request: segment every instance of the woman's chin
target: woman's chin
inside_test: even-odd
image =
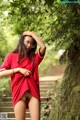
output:
[[[30,50],[30,48],[27,48],[28,53]]]

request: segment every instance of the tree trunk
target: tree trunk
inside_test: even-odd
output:
[[[80,120],[80,61],[78,62],[77,63],[77,59],[75,65],[71,64],[69,64],[65,72],[65,74],[63,82],[61,88],[61,96],[59,108],[58,107],[59,112],[58,116],[58,120]]]
[[[80,48],[78,46],[80,46],[80,42],[78,40],[79,44],[77,47],[76,44],[74,47],[73,45],[70,47],[68,56],[69,58],[69,62],[65,71],[64,78],[63,76],[63,81],[61,85],[60,91],[58,91],[58,98],[57,96],[53,104],[53,109],[51,115],[50,120],[80,120]]]

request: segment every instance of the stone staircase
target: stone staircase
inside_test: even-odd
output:
[[[40,87],[41,101],[41,105],[45,105],[49,96],[47,96],[48,91],[52,89],[53,89],[53,85],[58,82],[61,82],[62,76],[50,76],[52,77],[48,76],[50,77],[44,77],[40,78]],[[12,101],[12,97],[11,96],[9,97],[2,96],[4,97],[0,98],[0,120],[15,120],[14,109],[13,111]],[[31,120],[29,111],[27,108],[26,113],[26,120]],[[43,112],[45,112],[41,110],[41,114]]]

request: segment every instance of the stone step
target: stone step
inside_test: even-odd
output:
[[[13,107],[12,102],[4,103],[4,105],[1,101],[0,103],[0,110],[2,106],[3,107],[6,106],[6,109],[9,105],[11,107],[12,105]],[[46,104],[46,101],[42,101],[44,102],[41,102],[41,104]]]
[[[45,96],[47,96],[47,92],[48,92],[54,89],[44,89],[44,90],[40,90],[40,94],[43,98],[45,93]],[[6,100],[6,97],[9,97],[9,96],[3,95],[3,96],[0,96],[0,102],[2,98],[3,100]],[[10,96],[11,96],[11,95]]]
[[[15,116],[14,112],[12,113],[8,113],[8,118],[15,118]],[[26,112],[26,117],[29,118],[30,118],[30,112]]]
[[[12,112],[14,112],[13,106],[10,106],[6,107],[0,107],[0,113],[7,112],[7,113]],[[29,111],[29,109],[26,109],[27,114]],[[42,110],[41,111],[42,113]]]
[[[46,88],[40,88],[40,93],[41,95],[45,93],[45,92],[53,89],[52,87],[48,88],[44,87]],[[0,98],[4,98],[5,100],[6,95],[2,95],[4,96],[0,96]]]
[[[46,83],[52,84],[50,83],[54,83],[59,80],[54,80],[56,81],[52,80],[43,80],[39,82],[39,86],[40,85],[43,83],[48,84]]]
[[[43,89],[48,89],[53,88],[53,84],[52,86],[48,84],[48,86],[41,85],[40,90]]]
[[[17,120],[14,118],[7,118],[7,120]],[[24,120],[31,120],[31,118],[27,118]]]
[[[2,101],[6,102],[7,101],[12,101],[12,97],[10,96],[11,97],[7,96],[1,96],[0,99],[0,103]],[[47,92],[50,90],[48,90],[44,92],[40,92],[41,99],[47,97]]]
[[[40,86],[38,87],[47,86],[45,87],[52,86],[57,83],[57,81],[55,82],[51,82],[47,81],[49,82],[42,82],[38,85]]]
[[[14,111],[12,112],[0,112],[0,117],[1,119],[1,114],[6,114],[8,118],[15,118],[15,114]],[[28,110],[26,113],[26,117],[30,118],[30,112]],[[41,113],[42,113],[46,111],[41,111]]]
[[[13,106],[11,101],[9,102],[10,101],[6,102],[0,102],[0,108],[4,106],[8,107],[9,105],[10,107]],[[48,101],[45,100],[41,101],[41,104],[46,104],[46,102]]]
[[[0,102],[0,106],[3,105],[5,105],[10,104],[11,106],[12,102],[12,98],[7,98],[9,99],[4,98],[6,99],[1,99]],[[45,103],[47,96],[46,99],[43,95],[43,99],[42,97],[41,102],[42,104]]]
[[[54,85],[50,86],[49,87],[49,83],[47,88],[47,86],[40,87],[40,93],[41,91],[47,89],[47,90],[55,88],[52,86]],[[44,92],[45,91],[43,91],[43,92]]]
[[[7,102],[8,102],[12,101],[12,97],[11,96],[9,97],[5,97],[1,98],[1,101],[0,102],[4,102],[2,103]],[[48,97],[46,97],[42,96],[41,99],[41,101],[45,101]]]
[[[40,94],[43,98],[44,97],[48,95],[44,93],[46,92],[40,92]]]
[[[9,96],[7,97],[3,96],[5,97],[1,98],[3,101],[8,100],[12,100],[12,99],[11,95],[9,98]],[[46,97],[42,97],[41,95],[41,100],[44,100],[48,98]]]
[[[16,118],[12,118],[2,119],[0,117],[0,120],[16,120]],[[31,120],[31,118],[27,118],[24,120]]]
[[[14,110],[12,106],[10,107],[11,106],[7,107],[6,106],[4,107],[0,107],[0,112],[11,112],[9,111],[14,112]],[[26,112],[29,112],[28,108],[27,110],[26,108]]]
[[[12,97],[6,97],[6,99],[0,102],[0,111],[3,111],[4,109],[4,105],[5,107],[6,108],[10,107],[10,109],[13,105],[12,104]],[[41,97],[41,105],[44,104],[46,104],[48,99],[47,97]]]
[[[7,120],[16,120],[16,118],[7,118]],[[31,120],[31,118],[27,118],[24,120]]]
[[[62,75],[54,76],[48,76],[40,77],[40,82],[47,81],[51,81],[55,82],[57,79],[58,81],[62,79],[63,75],[62,73]]]
[[[40,87],[40,89],[47,88],[48,89],[53,88],[53,84],[49,85],[51,84],[43,85],[43,83]]]
[[[8,118],[15,118],[15,116],[14,112],[6,112]],[[26,112],[26,117],[30,118],[30,112]],[[3,111],[2,113],[4,113]]]
[[[52,89],[42,89],[41,88],[40,93],[44,93],[47,94],[45,93],[49,91],[50,90],[54,90]]]

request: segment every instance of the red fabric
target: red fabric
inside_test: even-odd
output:
[[[34,57],[34,61],[32,61],[27,57],[28,58],[23,58],[20,63],[20,64],[17,63],[18,57],[18,53],[10,53],[5,59],[0,69],[0,70],[9,69],[17,68],[18,67],[25,68],[31,71],[32,73],[29,77],[25,77],[24,75],[19,72],[11,75],[11,86],[12,90],[13,104],[14,105],[20,100],[24,93],[25,92],[27,91],[33,96],[39,100],[40,100],[40,96],[39,85],[39,77],[38,70],[38,66],[42,60],[44,58],[40,56],[39,52],[35,54]]]

